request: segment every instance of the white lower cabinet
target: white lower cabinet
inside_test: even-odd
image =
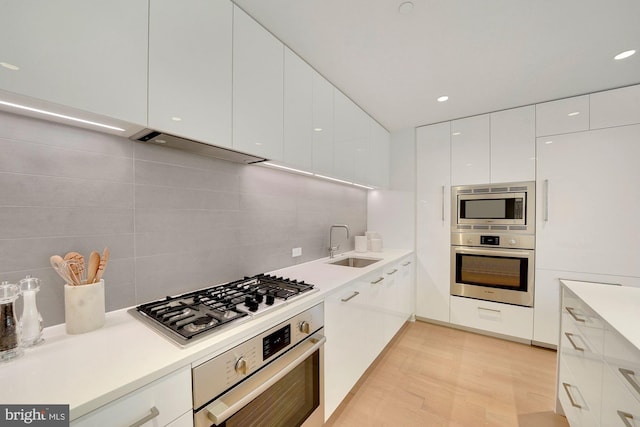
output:
[[[324,350],[325,358],[325,421],[329,418],[362,375],[411,315],[411,298],[413,290],[413,261],[410,255],[397,262],[371,272],[343,287],[325,299],[325,333],[327,340]]]
[[[485,301],[462,297],[451,296],[450,309],[450,321],[452,324],[518,338],[527,340],[531,340],[533,324],[533,311],[531,308]]]
[[[187,366],[178,370],[102,407],[95,410],[73,421],[71,425],[75,427],[118,426],[129,426],[146,418],[149,420],[143,426],[156,427],[164,426],[181,427],[192,426],[192,402],[191,367]]]

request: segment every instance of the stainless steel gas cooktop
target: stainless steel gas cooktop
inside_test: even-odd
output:
[[[237,323],[281,306],[291,299],[313,291],[314,286],[301,281],[261,274],[240,280],[214,286],[140,305],[130,310],[133,315],[141,319],[179,345],[184,346],[212,333],[232,323]]]

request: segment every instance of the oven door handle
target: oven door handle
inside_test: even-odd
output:
[[[203,408],[207,415],[208,419],[216,425],[220,424],[240,410],[302,363],[307,358],[324,345],[326,338],[320,334],[315,334],[275,360],[247,379]]]
[[[531,256],[534,250],[526,250],[506,249],[506,250],[490,248],[480,248],[458,247],[454,247],[455,254],[484,255],[499,256],[514,257],[523,258],[527,258]]]

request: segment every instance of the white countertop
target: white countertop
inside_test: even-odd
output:
[[[269,272],[314,284],[318,291],[292,301],[278,309],[237,325],[231,326],[186,348],[180,348],[123,309],[107,313],[105,326],[98,330],[79,335],[66,335],[64,324],[46,328],[43,334],[45,341],[33,348],[27,349],[22,357],[0,365],[0,404],[69,404],[71,421],[103,405],[189,364],[198,364],[240,343],[246,339],[322,301],[327,295],[361,276],[409,255],[413,251],[386,249],[382,252],[337,254],[336,259],[351,255],[367,258],[379,258],[383,260],[363,268],[354,268],[328,265],[329,259],[325,258]]]
[[[562,284],[582,300],[601,317],[611,327],[616,330],[640,351],[640,349],[640,314],[640,288],[625,286],[620,286],[587,282],[561,280]]]

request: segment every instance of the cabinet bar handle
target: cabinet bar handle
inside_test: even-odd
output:
[[[572,406],[577,408],[581,408],[583,407],[576,403],[571,394],[569,390],[569,387],[571,387],[571,385],[563,382],[562,384],[569,399]]]
[[[640,394],[640,386],[636,380],[635,379],[635,372],[631,370],[623,368],[619,368],[620,373],[622,374],[625,379],[629,382],[638,394]]]
[[[492,309],[483,307],[478,307],[479,310],[491,311],[492,312],[501,313],[501,311],[496,309]]]
[[[376,285],[384,280],[384,277],[378,277],[377,279],[370,283],[373,285]]]
[[[631,414],[618,410],[617,413],[626,427],[633,427],[633,425],[629,420],[633,421],[635,417]]]
[[[395,274],[398,270],[397,269],[393,269],[393,270],[385,274],[390,275],[391,275]]]
[[[574,308],[570,307],[566,306],[568,307],[565,307],[566,310],[573,318],[575,320],[578,322],[586,322],[585,319],[579,318],[574,312]]]
[[[441,188],[441,201],[442,199],[441,208],[441,219],[443,223],[445,220],[445,188],[444,184]]]
[[[403,267],[405,267],[411,264],[411,261],[407,261],[407,262],[402,264]]]
[[[359,295],[359,292],[355,291],[354,290],[353,294],[346,298],[341,299],[342,302],[347,302],[352,299],[358,295]]]
[[[159,416],[159,411],[155,406],[150,409],[150,413],[141,419],[137,421],[130,425],[130,427],[139,427],[151,420]]]
[[[572,337],[574,336],[574,334],[566,332],[565,333],[565,334],[567,338],[575,350],[579,351],[583,351],[586,349],[577,346]]]
[[[543,220],[544,222],[548,222],[549,216],[549,211],[548,207],[549,201],[549,181],[550,180],[546,179],[543,182]]]

